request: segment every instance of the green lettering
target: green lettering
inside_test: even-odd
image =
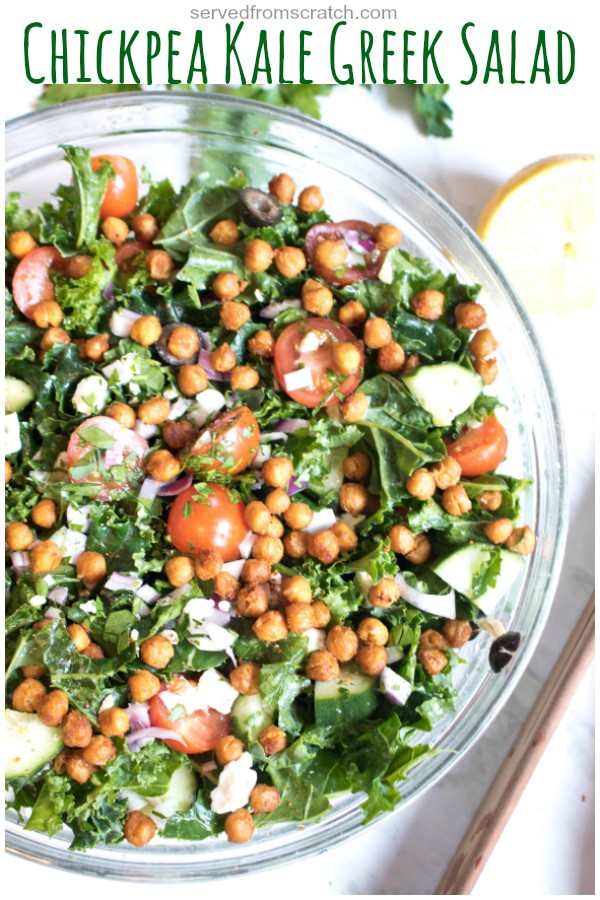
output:
[[[415,79],[411,79],[409,75],[409,58],[415,55],[414,51],[409,48],[409,39],[416,36],[416,32],[407,30],[403,32],[403,84],[415,84],[417,83]]]
[[[475,56],[467,40],[467,30],[472,27],[475,27],[473,22],[467,22],[461,30],[461,40],[466,50],[470,60],[472,69],[470,78],[466,80],[461,80],[460,84],[467,85],[471,84],[476,80],[478,70]]]
[[[330,65],[332,76],[335,82],[339,84],[354,84],[354,78],[353,69],[350,64],[344,64],[341,68],[348,73],[348,77],[345,81],[338,78],[336,68],[336,45],[337,33],[340,28],[347,25],[346,21],[337,22],[332,31],[330,41]]]
[[[113,33],[112,30],[106,30],[101,32],[98,38],[96,50],[96,69],[99,82],[105,84],[112,84],[114,79],[105,79],[102,73],[102,67],[103,45],[105,38]]]
[[[174,77],[173,66],[173,60],[175,57],[180,55],[178,50],[175,50],[173,43],[175,37],[181,36],[181,32],[177,31],[169,30],[168,35],[168,58],[167,62],[168,66],[168,84],[182,84],[181,80]]]
[[[272,73],[268,50],[268,38],[266,29],[259,32],[259,37],[254,67],[251,84],[256,84],[260,72],[264,73],[268,84],[272,84]],[[264,64],[261,66],[261,56],[264,57]]]
[[[305,46],[305,39],[312,36],[313,32],[309,31],[301,30],[300,34],[299,57],[299,84],[312,84],[313,80],[305,77],[305,59],[311,55],[311,51],[307,50]]]
[[[78,83],[90,83],[91,79],[85,76],[85,36],[89,34],[89,31],[77,29],[73,32],[80,37],[80,71],[77,80]]]
[[[511,33],[511,84],[525,84],[525,81],[517,78],[516,71],[516,65],[517,49],[516,38],[517,34],[514,29]]]
[[[140,80],[135,69],[131,53],[132,46],[134,42],[139,35],[139,32],[136,28],[127,42],[126,37],[126,33],[123,29],[120,34],[119,63],[119,83],[126,83],[125,72],[125,59],[128,60],[129,71],[135,84],[141,84]]]
[[[40,78],[34,78],[31,72],[29,55],[30,49],[30,32],[35,28],[43,28],[42,23],[36,22],[32,22],[27,25],[24,32],[24,63],[27,80],[31,83],[38,84],[42,84],[45,80],[43,76]]]
[[[388,76],[388,67],[389,59],[395,55],[395,50],[389,49],[388,42],[389,38],[393,38],[396,37],[396,32],[392,31],[384,30],[383,35],[383,49],[382,54],[383,60],[383,71],[382,82],[385,84],[395,84],[397,83],[396,79],[390,79]]]
[[[292,84],[293,82],[284,78],[285,48],[285,32],[280,29],[279,36],[279,69],[278,74],[279,80],[278,84]]]
[[[423,84],[429,83],[428,72],[428,66],[430,61],[433,68],[438,83],[444,84],[444,80],[439,70],[435,56],[435,48],[436,44],[443,34],[442,30],[438,30],[431,44],[429,43],[430,34],[429,30],[425,30],[425,38],[423,54]]]
[[[195,72],[200,72],[203,85],[207,83],[207,75],[205,58],[203,50],[203,34],[201,30],[196,30],[194,40],[191,57],[190,67],[188,71],[187,82],[189,85],[195,81]],[[196,56],[198,56],[198,65],[195,64]]]
[[[57,32],[54,30],[51,31],[51,83],[57,84],[57,61],[62,60],[63,79],[62,84],[68,84],[68,63],[67,40],[67,29],[62,29],[60,33],[62,41],[62,54],[57,53]]]
[[[492,72],[497,73],[499,83],[502,84],[504,83],[503,69],[500,52],[499,41],[499,34],[498,30],[493,30],[491,37],[490,44],[486,66],[483,78],[483,83],[487,84]],[[495,67],[493,64],[494,60],[497,64]]]
[[[575,46],[572,37],[567,33],[560,30],[557,32],[558,54],[557,79],[559,84],[564,84],[571,80],[575,69]],[[566,38],[568,45],[569,69],[566,75],[564,71],[563,50],[563,39]]]
[[[153,61],[160,54],[161,44],[160,33],[151,30],[147,32],[147,83],[152,85],[153,81],[152,73]]]
[[[228,22],[226,25],[226,74],[225,76],[227,85],[231,82],[231,56],[234,55],[239,72],[239,79],[244,86],[247,82],[242,67],[241,62],[235,44],[244,26],[243,20],[237,27],[232,39],[231,32],[231,27]]]
[[[372,84],[376,84],[377,80],[371,62],[370,55],[374,41],[372,33],[367,31],[361,30],[361,83],[367,83],[367,69],[368,69],[370,80]]]
[[[538,39],[536,47],[530,81],[531,85],[535,83],[538,73],[543,73],[547,85],[551,82],[550,69],[547,53],[545,35],[545,31],[539,30]],[[540,55],[542,58],[542,66],[539,65]]]

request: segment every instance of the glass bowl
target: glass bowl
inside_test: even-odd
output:
[[[404,236],[403,247],[447,272],[455,271],[462,281],[482,284],[482,298],[500,346],[497,391],[507,408],[504,421],[509,433],[509,454],[504,470],[534,480],[523,501],[523,521],[533,524],[539,540],[522,578],[505,597],[495,615],[527,637],[511,665],[498,676],[490,672],[486,652],[477,651],[477,641],[466,647],[467,664],[454,674],[460,699],[457,712],[440,723],[429,738],[442,752],[416,766],[402,786],[404,805],[430,788],[486,729],[522,676],[547,618],[558,578],[566,537],[565,468],[563,441],[555,394],[532,323],[504,275],[468,226],[430,189],[374,150],[301,115],[250,102],[218,96],[175,93],[146,93],[105,97],[73,103],[14,119],[7,125],[7,190],[23,191],[28,205],[36,205],[69,176],[59,143],[82,144],[95,152],[122,152],[157,177],[169,176],[177,185],[204,168],[208,157],[244,169],[257,186],[264,186],[275,172],[288,171],[299,185],[320,184],[334,221],[349,218],[396,223]],[[322,852],[361,831],[360,796],[343,797],[323,822],[304,826],[288,825],[257,832],[250,843],[238,846],[217,838],[194,844],[166,842],[139,849],[127,846],[99,847],[84,853],[69,851],[67,836],[51,837],[26,831],[12,820],[8,822],[7,848],[30,860],[96,876],[151,882],[209,880],[261,870]]]

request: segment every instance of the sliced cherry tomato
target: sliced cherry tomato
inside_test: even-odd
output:
[[[307,258],[318,276],[334,286],[346,286],[357,281],[376,278],[385,259],[386,251],[376,247],[372,237],[375,228],[371,224],[358,220],[347,220],[337,223],[321,223],[310,228],[306,234],[305,247]],[[325,240],[337,240],[344,239],[350,251],[363,257],[363,263],[355,262],[333,270],[316,260],[316,251],[318,244]]]
[[[131,240],[122,244],[116,249],[115,256],[115,261],[118,266],[122,266],[127,261],[141,253],[151,250],[152,246],[150,243],[145,241]]]
[[[163,703],[161,696],[167,692],[181,692],[191,686],[195,686],[194,682],[182,677],[176,677],[160,692],[149,700],[149,715],[152,726],[171,730],[179,735],[180,740],[164,740],[166,744],[174,750],[189,754],[204,753],[215,748],[219,739],[231,733],[230,717],[214,709],[198,710],[190,714],[170,719],[171,710]]]
[[[13,293],[16,306],[27,318],[32,318],[31,309],[39,302],[45,300],[53,300],[55,296],[53,283],[50,277],[50,267],[62,257],[60,253],[55,247],[47,246],[34,248],[18,263],[13,278]]]
[[[470,477],[486,474],[494,470],[506,456],[508,441],[505,429],[493,415],[483,420],[478,427],[465,429],[456,440],[447,445],[448,454],[454,458],[460,463],[463,475]]]
[[[348,328],[340,323],[324,318],[310,318],[297,321],[286,327],[277,340],[274,353],[274,368],[277,381],[291,398],[297,402],[311,408],[321,405],[328,406],[338,401],[341,394],[346,397],[356,389],[362,377],[364,362],[361,344]],[[351,342],[359,348],[361,353],[360,367],[355,374],[350,375],[342,381],[334,374],[333,345],[339,342]],[[308,369],[312,375],[313,388],[302,388],[287,390],[285,376],[300,369]],[[314,332],[316,336],[315,341],[306,340],[310,332]],[[317,339],[322,342],[315,349],[309,349]]]
[[[71,482],[78,484],[94,484],[103,485],[102,490],[97,494],[95,499],[108,500],[112,491],[126,489],[141,470],[144,456],[148,449],[148,442],[132,430],[124,427],[108,416],[96,416],[86,420],[77,427],[71,436],[67,449],[66,464]]]
[[[176,497],[169,512],[168,521],[168,531],[174,546],[180,551],[186,553],[196,553],[202,550],[218,550],[226,563],[240,558],[239,547],[248,536],[249,530],[244,517],[245,504],[240,500],[234,500],[230,491],[215,482],[204,485],[192,486]]]
[[[252,412],[247,407],[243,406],[235,410],[226,411],[215,419],[193,444],[189,454],[195,458],[188,470],[193,471],[199,468],[206,471],[221,471],[231,475],[237,474],[249,466],[258,451],[260,440],[260,431],[258,423]]]
[[[101,218],[112,216],[121,218],[129,216],[135,209],[138,199],[138,190],[137,173],[134,163],[124,156],[109,154],[103,154],[91,158],[92,170],[98,170],[104,161],[109,162],[114,172],[114,177],[110,179],[100,211]]]

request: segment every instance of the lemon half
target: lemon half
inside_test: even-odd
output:
[[[477,225],[477,232],[503,268],[529,312],[550,312],[563,313],[593,305],[595,297],[595,272],[598,260],[594,258],[595,156],[566,155],[546,158],[521,170],[500,188],[487,204]]]

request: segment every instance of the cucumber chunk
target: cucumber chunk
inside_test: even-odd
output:
[[[12,376],[5,376],[5,413],[17,413],[24,409],[35,397],[35,393],[29,384],[22,380]]]
[[[489,545],[475,543],[459,549],[442,559],[431,565],[431,569],[450,586],[471,600],[486,615],[490,615],[499,601],[509,590],[524,568],[524,560],[517,554],[500,548],[501,565],[495,586],[489,588],[479,597],[473,598],[472,578],[488,560],[490,553],[494,548]]]
[[[20,452],[22,445],[20,435],[20,424],[17,413],[15,412],[4,415],[4,453],[7,456]]]
[[[196,796],[197,780],[196,776],[189,766],[183,764],[173,772],[166,792],[162,796],[147,798],[147,802],[142,811],[148,815],[152,814],[165,820],[174,814],[187,811],[193,804]]]
[[[363,673],[354,666],[341,666],[340,671],[340,679],[329,682],[316,682],[314,703],[316,724],[322,726],[337,726],[348,721],[357,721],[367,718],[376,708],[378,701],[376,689],[376,679]]]
[[[482,391],[483,383],[479,375],[455,363],[443,363],[434,365],[424,365],[402,377],[402,381],[421,406],[432,415],[434,425],[440,427],[449,426],[457,416],[468,409]]]
[[[247,744],[256,743],[262,730],[273,723],[273,718],[271,710],[265,706],[259,693],[250,695],[241,695],[235,701],[232,708],[232,717],[233,733]]]
[[[63,746],[62,731],[60,727],[50,727],[42,723],[36,714],[5,709],[5,773],[7,779],[11,779],[33,775],[57,755]]]

